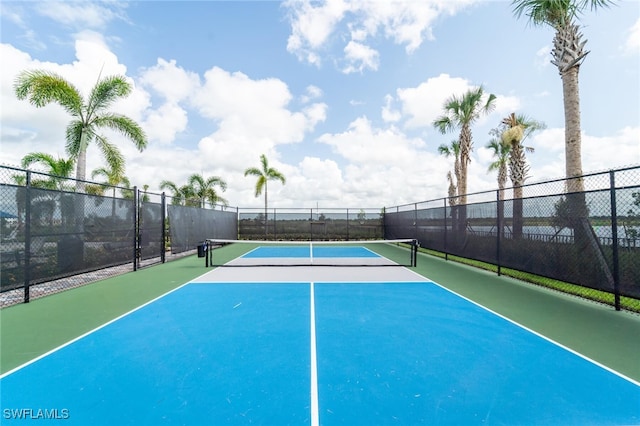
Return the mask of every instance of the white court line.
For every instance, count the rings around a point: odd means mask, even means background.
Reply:
[[[311,388],[310,392],[311,398],[311,426],[319,426],[318,390],[317,375],[316,335],[315,312],[314,287],[314,283],[310,282],[310,330],[311,340],[310,344],[311,350]]]

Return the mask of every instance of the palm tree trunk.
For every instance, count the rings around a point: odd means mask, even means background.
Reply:
[[[84,192],[85,183],[86,177],[86,150],[88,143],[88,133],[83,129],[81,137],[80,146],[78,153],[76,167],[76,192]]]
[[[522,186],[515,186],[513,189],[514,194],[513,205],[513,239],[518,239],[522,238],[523,232],[523,190]]]
[[[468,125],[463,125],[460,136],[460,180],[458,183],[458,192],[459,198],[458,207],[457,228],[458,242],[461,243],[465,240],[467,219],[466,211],[467,195],[467,168],[470,161],[470,154],[472,147],[472,138],[471,131]]]
[[[582,178],[581,149],[580,106],[579,96],[578,75],[579,67],[575,66],[561,73],[563,89],[565,122],[565,152],[566,160],[567,198],[571,221],[571,227],[573,228],[575,243],[579,249],[588,247],[589,233],[587,229],[591,226],[586,226],[588,215],[584,190],[584,183]]]
[[[268,238],[268,226],[269,222],[268,215],[268,196],[267,198],[268,188],[267,181],[265,180],[264,190],[265,196],[265,240],[269,239]]]
[[[571,178],[582,176],[581,147],[580,99],[579,101],[578,67],[573,67],[562,73],[562,80],[564,103],[565,129],[566,178]],[[567,192],[584,192],[583,179],[571,179],[567,184]]]

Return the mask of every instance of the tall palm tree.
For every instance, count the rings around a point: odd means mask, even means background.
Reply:
[[[228,201],[217,193],[214,186],[219,186],[223,192],[227,187],[227,183],[221,177],[213,176],[205,179],[201,174],[192,174],[188,180],[188,185],[193,189],[193,193],[198,200],[200,207],[204,208],[206,201],[213,205],[218,204],[228,205]]]
[[[251,167],[246,169],[243,176],[254,176],[258,178],[256,182],[255,191],[255,197],[260,196],[264,188],[265,212],[265,236],[267,233],[267,220],[268,200],[267,196],[268,192],[268,180],[279,180],[283,185],[286,184],[286,178],[281,172],[274,168],[269,166],[266,156],[263,153],[260,157],[260,167]]]
[[[141,152],[147,146],[147,139],[144,131],[134,120],[124,115],[108,111],[109,107],[118,99],[126,97],[131,93],[132,87],[123,75],[109,76],[98,80],[85,101],[77,88],[58,74],[43,70],[28,70],[20,73],[14,82],[14,89],[18,99],[28,99],[30,103],[37,107],[42,107],[50,103],[59,103],[73,118],[66,130],[66,151],[77,160],[76,168],[77,190],[83,191],[86,174],[86,150],[92,142],[97,144],[111,170],[118,171],[124,168],[124,159],[117,146],[109,142],[106,137],[99,132],[105,129],[116,131],[132,141]]]
[[[49,175],[50,179],[43,181],[39,180],[32,182],[32,186],[36,186],[51,189],[65,190],[65,181],[71,176],[75,163],[74,159],[55,158],[49,154],[41,152],[32,152],[34,153],[29,153],[22,158],[21,164],[24,169],[34,164],[38,164],[42,166],[46,169],[45,173]]]
[[[459,129],[460,159],[460,180],[458,183],[458,193],[460,196],[460,204],[466,204],[467,188],[467,169],[471,160],[470,155],[472,148],[472,138],[471,125],[484,114],[487,114],[495,108],[496,95],[490,94],[486,97],[482,87],[477,88],[468,90],[465,94],[460,97],[453,95],[444,104],[444,114],[436,119],[433,123],[434,127],[444,134],[454,131]]]
[[[500,201],[504,200],[504,194],[506,182],[508,178],[508,163],[509,159],[510,145],[502,143],[500,139],[496,138],[492,138],[486,146],[486,147],[492,151],[493,158],[495,159],[489,166],[487,171],[490,172],[497,171],[498,173],[497,179],[499,191],[498,198]],[[489,133],[498,132],[498,129],[494,129]]]
[[[529,18],[529,22],[536,26],[547,25],[555,30],[551,63],[557,67],[562,80],[565,123],[565,164],[567,183],[567,192],[572,193],[584,191],[584,184],[580,176],[582,176],[580,111],[579,90],[579,69],[589,51],[584,50],[586,42],[583,38],[580,27],[574,22],[584,10],[588,8],[594,10],[614,4],[614,0],[513,0],[512,4],[514,13],[518,19],[524,14]],[[572,216],[580,218],[586,218],[587,214],[586,202],[583,196],[577,198],[572,207]]]
[[[530,168],[526,160],[525,152],[533,153],[535,151],[533,147],[528,147],[523,145],[523,141],[534,132],[543,129],[547,126],[542,122],[531,119],[524,115],[512,113],[501,121],[503,127],[499,130],[502,144],[508,146],[509,168],[509,176],[512,182],[514,189],[514,198],[522,198],[522,186],[527,178]]]
[[[524,115],[512,113],[502,121],[501,143],[509,147],[509,174],[513,187],[513,234],[514,238],[519,238],[522,236],[523,224],[523,185],[528,176],[530,168],[526,160],[525,151],[534,153],[534,149],[530,147],[526,147],[521,143],[533,132],[546,126],[543,123],[530,119]]]
[[[459,184],[461,180],[460,155],[460,144],[459,140],[452,140],[450,145],[442,144],[438,147],[438,153],[447,157],[454,156],[454,174],[456,179],[455,182]],[[449,182],[449,187],[448,191],[449,195],[449,201],[451,206],[452,206],[457,204],[458,186],[454,183],[450,172],[446,175]]]
[[[501,130],[497,128],[491,130],[489,133],[494,136],[485,147],[492,150],[494,160],[489,166],[487,171],[490,172],[497,171],[498,175],[497,180],[499,189],[497,210],[499,230],[500,234],[503,235],[504,219],[504,199],[505,187],[508,176],[508,165],[510,146],[502,142],[500,138]]]

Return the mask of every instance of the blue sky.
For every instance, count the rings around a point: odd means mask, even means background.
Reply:
[[[221,176],[229,185],[223,195],[232,206],[260,207],[264,199],[253,197],[254,180],[243,176],[246,167],[257,166],[262,153],[287,177],[287,184],[272,183],[269,188],[270,207],[381,207],[445,197],[452,160],[438,155],[437,147],[456,138],[457,134],[440,135],[432,126],[447,98],[480,85],[497,96],[496,110],[473,126],[474,146],[468,188],[472,192],[497,188],[496,173],[486,173],[492,154],[484,147],[490,139],[488,132],[513,111],[544,122],[547,128],[525,140],[536,152],[528,155],[531,168],[529,183],[564,176],[564,123],[561,80],[556,68],[549,63],[553,31],[547,27],[533,27],[524,19],[515,19],[509,1],[386,1],[346,0],[274,2],[262,1],[12,2],[0,2],[1,36],[1,115],[2,164],[16,166],[27,152],[45,152],[64,157],[64,131],[69,118],[57,104],[39,109],[15,98],[12,83],[20,70],[37,68],[57,71],[86,94],[100,75],[125,74],[136,90],[113,108],[137,120],[149,135],[149,147],[141,154],[118,135],[109,135],[127,157],[127,174],[133,184],[157,190],[163,178],[182,185],[191,173]],[[640,1],[622,1],[612,8],[586,13],[579,20],[590,52],[580,70],[584,172],[592,172],[640,163]],[[88,172],[103,164],[95,147],[88,150]]]

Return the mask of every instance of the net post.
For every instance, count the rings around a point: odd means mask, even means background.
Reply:
[[[205,240],[204,244],[205,250],[205,267],[208,268],[210,263],[209,260],[209,240]]]
[[[412,258],[412,267],[416,267],[417,265],[417,257],[418,247],[418,243],[417,239],[413,239],[412,242],[411,246]]]

